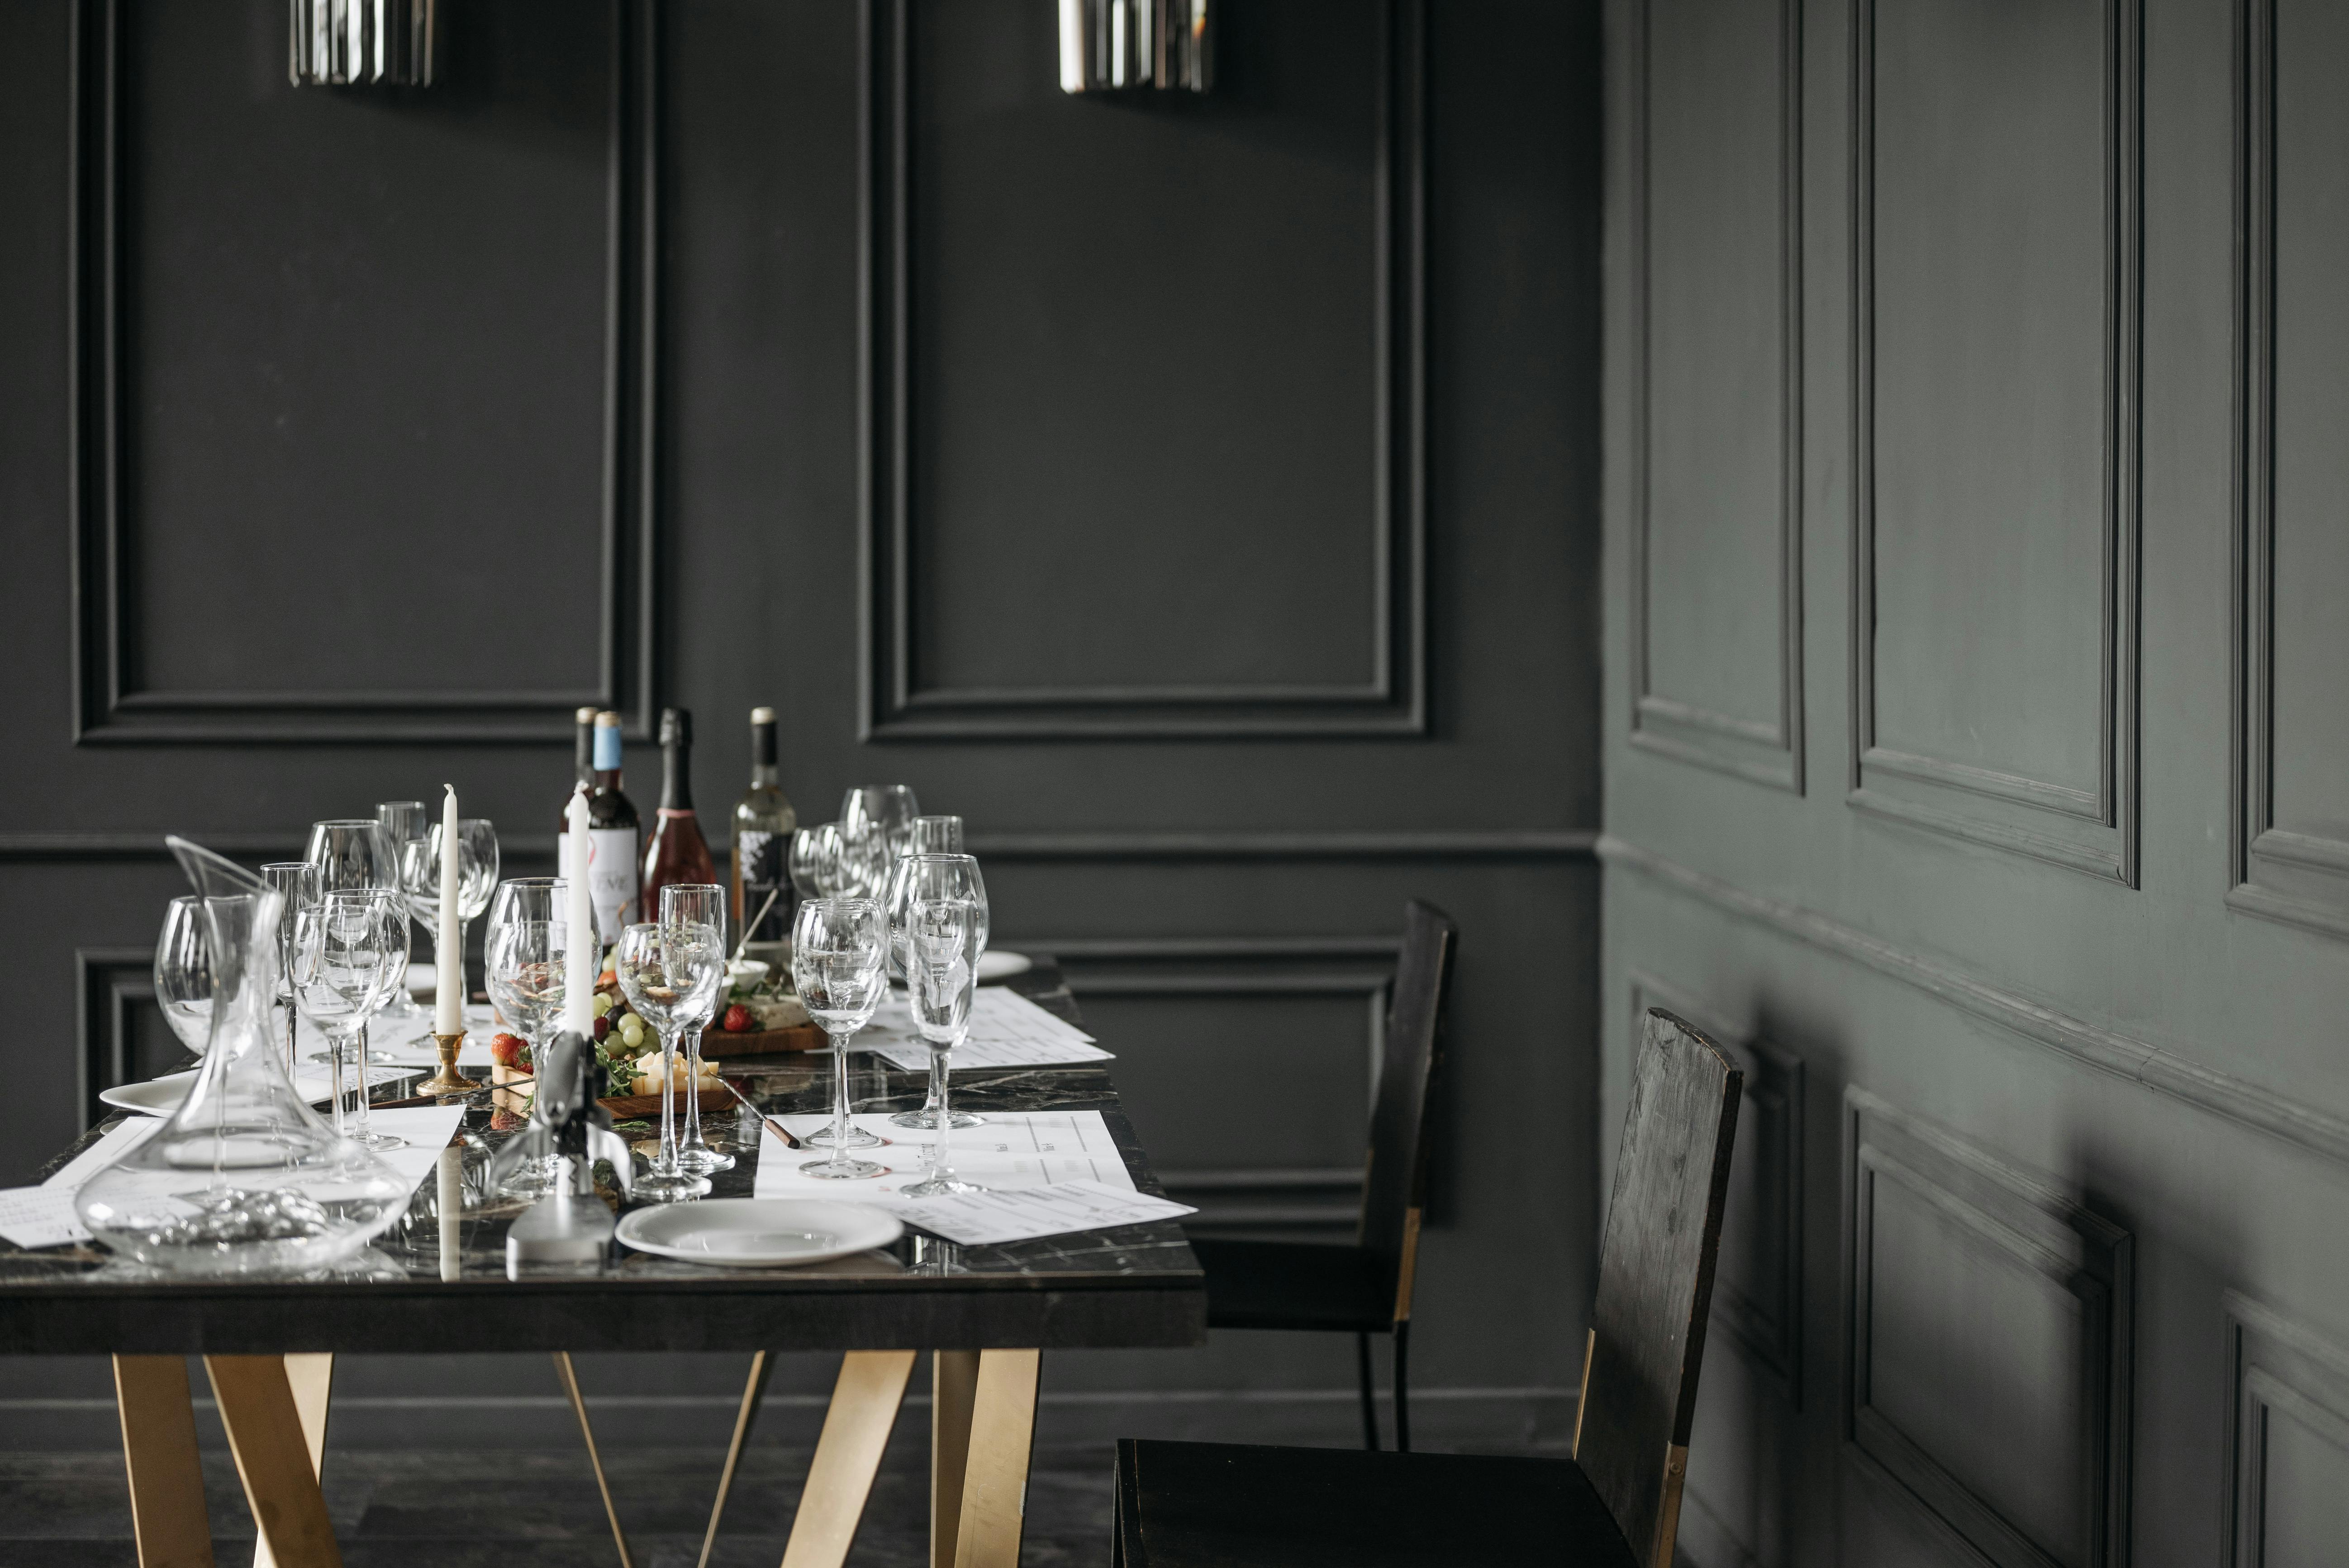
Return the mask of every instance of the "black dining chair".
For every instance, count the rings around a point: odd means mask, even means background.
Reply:
[[[1658,1009],[1649,1013],[1631,1088],[1602,1250],[1571,1460],[1120,1440],[1116,1457],[1112,1560],[1119,1568],[1444,1568],[1452,1564],[1574,1563],[1577,1568],[1671,1568],[1743,1078],[1718,1049],[1682,1019]]]
[[[1199,1238],[1192,1243],[1206,1276],[1209,1326],[1355,1333],[1365,1447],[1380,1448],[1370,1341],[1373,1333],[1392,1336],[1396,1447],[1408,1451],[1408,1339],[1420,1226],[1427,1182],[1425,1123],[1430,1090],[1439,1059],[1440,1035],[1457,928],[1448,914],[1414,899],[1409,904],[1372,1115],[1359,1232],[1352,1244]]]

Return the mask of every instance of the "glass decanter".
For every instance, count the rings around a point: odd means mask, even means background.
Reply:
[[[271,1015],[280,962],[277,937],[282,894],[268,883],[208,850],[176,837],[167,841],[202,898],[214,985],[208,1046],[193,1088],[161,1129],[87,1181],[75,1202],[83,1223],[118,1254],[170,1273],[217,1276],[302,1273],[338,1264],[397,1222],[407,1204],[409,1187],[388,1166],[357,1143],[338,1137],[296,1094],[271,1042]]]

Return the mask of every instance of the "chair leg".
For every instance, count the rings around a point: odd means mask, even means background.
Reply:
[[[1358,1332],[1358,1366],[1365,1447],[1368,1451],[1380,1451],[1380,1441],[1374,1398],[1374,1387],[1368,1332]]]
[[[1397,1452],[1411,1452],[1408,1405],[1407,1348],[1410,1325],[1407,1319],[1396,1323],[1393,1330],[1392,1351],[1392,1374]]]

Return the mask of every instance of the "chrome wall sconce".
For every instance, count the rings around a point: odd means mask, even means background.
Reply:
[[[1071,95],[1144,88],[1206,93],[1212,86],[1213,42],[1209,0],[1059,0],[1061,86]]]
[[[291,0],[289,77],[295,86],[372,85],[423,87],[433,83],[437,50],[436,0]]]

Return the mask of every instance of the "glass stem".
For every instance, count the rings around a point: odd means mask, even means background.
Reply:
[[[297,1071],[298,1058],[297,1048],[297,1031],[298,1014],[295,1001],[290,995],[285,1001],[285,1035],[283,1060],[287,1078],[291,1081]]]
[[[922,1119],[920,1125],[935,1127],[944,1124],[938,1119],[941,1114],[940,1100],[941,1056],[934,1050],[930,1054],[930,1065],[925,1104],[920,1113]]]
[[[685,1148],[704,1148],[698,1105],[698,1088],[702,1034],[698,1027],[688,1031],[688,1055],[689,1070],[687,1076],[688,1097],[687,1102],[687,1122],[684,1142]]]
[[[370,1135],[369,1116],[369,1026],[364,1021],[355,1035],[357,1071],[357,1081],[354,1091],[355,1109],[348,1125],[348,1135],[364,1141]]]
[[[835,1057],[834,1099],[832,1130],[833,1150],[829,1161],[836,1167],[848,1165],[847,1142],[851,1129],[847,1068],[847,1043],[854,1032],[834,1036],[826,1031]]]
[[[654,1168],[663,1175],[676,1174],[678,1170],[678,1146],[674,1088],[676,1047],[673,1034],[663,1033],[662,1037],[662,1099],[660,1150]]]
[[[346,1102],[345,1052],[346,1041],[338,1036],[331,1036],[327,1038],[333,1128],[339,1138],[348,1136]]]
[[[934,1048],[930,1053],[932,1082],[935,1086],[937,1104],[937,1116],[933,1149],[933,1180],[953,1180],[947,1148],[952,1126],[947,1087],[948,1069],[947,1052]]]

